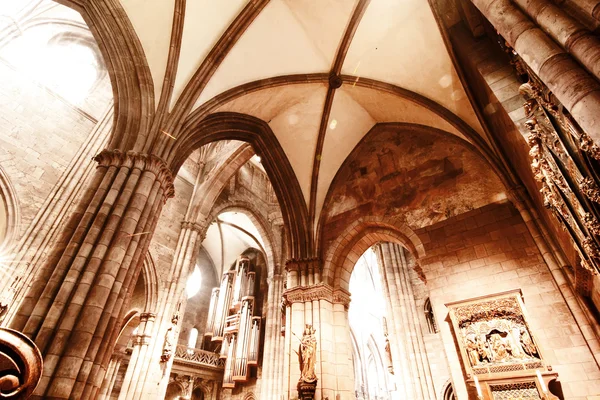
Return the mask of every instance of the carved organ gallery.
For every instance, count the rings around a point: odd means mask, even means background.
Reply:
[[[0,397],[9,399],[164,400],[401,400],[598,400],[600,395],[600,0],[226,0],[22,0],[0,2]]]

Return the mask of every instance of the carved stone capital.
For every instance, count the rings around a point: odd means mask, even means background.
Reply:
[[[93,158],[98,163],[98,167],[124,167],[152,172],[156,176],[156,180],[160,183],[163,190],[163,195],[166,199],[174,196],[174,176],[164,160],[157,156],[152,154],[144,154],[132,151],[125,152],[118,150],[111,150],[105,149]]]
[[[330,286],[323,283],[319,284],[305,287],[301,286],[286,290],[283,294],[283,298],[286,305],[290,305],[294,303],[300,303],[311,302],[315,300],[325,300],[335,304],[343,304],[347,307],[350,302],[350,293],[342,288],[334,289]]]
[[[285,266],[285,270],[289,272],[292,271],[301,271],[318,270],[320,260],[316,258],[307,258],[305,259],[291,259],[286,261]]]
[[[143,322],[150,321],[154,321],[156,318],[156,314],[154,313],[146,312],[140,314],[140,321]]]
[[[188,229],[194,231],[198,232],[197,233],[201,234],[206,231],[205,225],[192,221],[182,221],[181,226],[182,229]]]

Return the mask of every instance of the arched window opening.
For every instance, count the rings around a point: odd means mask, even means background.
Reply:
[[[429,333],[438,333],[438,328],[436,323],[434,314],[432,309],[431,302],[429,298],[428,297],[425,301],[424,306],[424,312],[427,323]]]
[[[192,348],[193,350],[196,346],[198,337],[198,331],[196,328],[192,328],[188,339],[188,345],[187,343],[188,348],[188,352],[193,352]]]
[[[199,267],[196,265],[193,272],[188,278],[186,285],[186,290],[187,298],[189,299],[195,296],[200,291],[202,283],[202,278]]]
[[[198,387],[193,390],[191,400],[204,400],[205,397],[204,394],[203,390],[200,388]]]
[[[387,356],[389,347],[388,342],[386,324],[386,309],[379,264],[376,252],[371,247],[358,260],[351,275],[349,286],[352,298],[348,313],[349,324],[353,341],[353,355],[355,375],[355,395],[357,399],[388,399],[393,386],[394,378],[392,374],[391,359]]]
[[[96,83],[105,76],[106,72],[99,50],[90,34],[81,30],[73,33],[71,26],[54,23],[34,26],[27,30],[19,37],[2,49],[2,57],[29,78],[48,88],[72,104],[78,105],[84,101],[89,94],[95,87]]]
[[[443,394],[443,400],[457,400],[457,398],[455,394],[453,386],[451,382],[449,382],[444,389]]]

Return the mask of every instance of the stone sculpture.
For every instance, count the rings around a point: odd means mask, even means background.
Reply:
[[[299,357],[301,375],[297,385],[299,397],[302,400],[313,400],[314,398],[317,384],[317,377],[315,373],[315,367],[317,343],[315,334],[316,330],[310,324],[306,324],[304,332],[300,342],[298,355]]]
[[[317,380],[314,369],[317,344],[315,334],[315,330],[311,325],[307,324],[305,327],[304,333],[300,343],[299,354],[301,374],[301,380],[305,382],[313,382]]]

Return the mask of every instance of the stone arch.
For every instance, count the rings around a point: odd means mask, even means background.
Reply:
[[[349,225],[346,229],[330,246],[326,254],[322,276],[324,281],[334,287],[348,290],[350,277],[355,264],[363,253],[378,242],[390,242],[397,243],[403,246],[418,260],[425,256],[424,246],[417,234],[404,224],[399,226],[388,224],[374,217],[368,217],[360,219]]]
[[[2,232],[0,232],[0,253],[8,249],[14,245],[15,238],[18,234],[17,229],[20,223],[21,216],[18,198],[16,191],[7,175],[0,165],[0,206],[5,210],[0,210],[0,212],[4,212],[6,216],[6,225],[4,229],[4,236],[2,239]]]
[[[257,207],[249,202],[241,201],[225,202],[211,211],[211,220],[213,220],[219,215],[224,212],[235,211],[243,213],[248,217],[257,229],[260,235],[264,238],[265,252],[265,257],[269,266],[273,269],[273,273],[279,273],[275,270],[278,268],[278,260],[280,260],[274,240],[274,234],[270,228],[272,225],[265,221]]]
[[[219,195],[230,180],[243,165],[250,160],[254,152],[248,144],[242,146],[237,150],[225,161],[219,167],[212,178],[202,184],[206,190],[199,190],[195,193],[201,194],[202,198],[197,201],[188,217],[189,219],[199,223],[210,214],[213,207]]]
[[[256,398],[253,392],[251,392],[247,393],[244,397],[244,400],[256,400]]]
[[[147,150],[147,142],[151,139],[148,134],[155,111],[154,84],[142,45],[120,1],[116,0],[92,0],[88,1],[74,0],[64,0],[60,2],[80,12],[96,41],[102,55],[109,74],[113,90],[115,112],[112,132],[108,149],[132,150],[143,152]]]
[[[167,386],[165,397],[165,400],[176,400],[180,398],[185,395],[185,389],[182,384],[178,382],[175,380],[170,380],[170,381]]]
[[[263,166],[270,180],[277,197],[289,235],[289,254],[296,259],[307,258],[313,255],[313,244],[309,227],[308,210],[298,180],[284,151],[273,132],[267,123],[255,117],[238,113],[220,112],[208,116],[196,125],[183,132],[164,157],[175,174],[184,162],[194,150],[208,143],[221,140],[238,140],[250,143],[256,154],[261,157]]]

